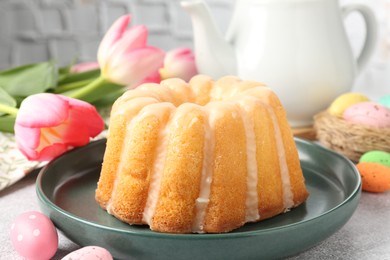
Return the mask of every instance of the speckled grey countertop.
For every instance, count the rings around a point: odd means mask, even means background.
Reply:
[[[288,259],[337,259],[386,260],[390,259],[390,192],[379,194],[363,193],[359,205],[351,219],[337,232],[323,242],[308,250]],[[19,182],[0,193],[0,257],[1,260],[12,260],[23,259],[14,251],[9,237],[10,227],[13,220],[20,214],[27,211],[39,210],[35,189],[35,180],[38,173],[32,173]],[[60,259],[70,252],[80,247],[70,241],[60,233],[59,236],[59,248],[56,255],[53,259]]]

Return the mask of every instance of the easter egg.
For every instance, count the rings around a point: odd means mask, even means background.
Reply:
[[[369,98],[362,94],[358,93],[348,92],[336,98],[331,104],[328,109],[328,112],[332,115],[341,117],[346,109],[352,105],[362,102],[370,101],[369,100]]]
[[[370,162],[382,164],[388,167],[390,167],[390,153],[389,153],[382,151],[370,151],[365,153],[364,153],[359,160],[359,162]]]
[[[378,101],[378,103],[383,105],[390,109],[390,95],[388,95],[381,97]]]
[[[21,214],[17,217],[11,227],[11,241],[16,251],[22,256],[28,259],[34,260],[51,259],[56,253],[58,246],[58,235],[55,226],[49,218],[40,212],[32,211]]]
[[[113,260],[113,258],[111,254],[105,249],[101,247],[95,246],[86,246],[88,247],[84,247],[72,252],[61,259],[64,260],[75,260],[73,259],[82,260]]]
[[[390,127],[390,109],[380,104],[373,102],[362,102],[351,106],[344,111],[343,117],[346,121],[371,127],[384,128]]]
[[[361,162],[356,165],[360,173],[362,180],[362,189],[365,191],[378,193],[383,192],[390,190],[390,167],[381,164],[369,162]]]

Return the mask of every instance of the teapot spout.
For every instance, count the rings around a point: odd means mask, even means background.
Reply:
[[[233,48],[224,38],[221,33],[217,28],[216,24],[206,4],[203,0],[192,0],[188,1],[182,1],[181,6],[190,14],[192,22],[194,37],[195,58],[198,70],[202,74],[206,74],[216,79],[228,75],[232,75],[236,74],[236,56]]]

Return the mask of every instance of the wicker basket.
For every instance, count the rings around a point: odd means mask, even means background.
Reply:
[[[330,115],[327,111],[325,111],[318,114],[314,117],[314,126],[318,140],[325,146],[344,155],[353,161],[357,162],[364,153],[369,151],[376,150],[390,152],[390,128],[380,128],[368,127],[363,125],[347,122],[343,119],[339,117]]]

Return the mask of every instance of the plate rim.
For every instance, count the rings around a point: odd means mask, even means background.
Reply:
[[[53,164],[68,154],[79,150],[88,149],[92,146],[99,145],[107,140],[104,138],[99,140],[90,142],[88,145],[76,148],[65,153],[61,156],[53,160],[41,169],[36,180],[36,193],[39,200],[66,217],[70,218],[75,221],[79,222],[102,229],[120,233],[127,235],[147,237],[158,239],[162,238],[173,239],[235,239],[243,237],[257,236],[271,232],[276,232],[280,230],[291,228],[304,225],[332,213],[347,204],[361,193],[361,178],[356,167],[349,159],[342,155],[316,143],[298,138],[294,138],[296,142],[308,146],[312,146],[323,151],[323,152],[330,153],[334,156],[338,157],[346,162],[348,166],[352,168],[356,181],[355,185],[348,197],[334,207],[312,218],[284,225],[260,230],[240,231],[224,233],[218,233],[196,234],[194,233],[186,234],[164,233],[139,230],[126,230],[101,224],[94,222],[71,213],[60,207],[48,198],[44,192],[42,186],[42,181],[47,171],[51,166]]]

